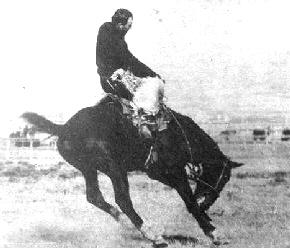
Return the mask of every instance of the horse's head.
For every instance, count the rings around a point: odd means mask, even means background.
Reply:
[[[194,194],[200,207],[202,211],[208,210],[218,198],[220,193],[224,188],[228,181],[230,180],[232,168],[242,165],[228,160],[214,160],[212,161],[207,161],[200,164],[200,174],[195,178],[196,184],[196,188]]]
[[[165,130],[159,141],[161,145],[159,152],[159,154],[162,160],[160,165],[171,171],[182,167],[187,164],[189,168],[187,171],[188,178],[192,179],[196,182],[196,186],[194,194],[202,211],[208,210],[213,204],[219,196],[220,193],[224,188],[226,184],[230,179],[231,175],[231,171],[233,167],[233,162],[226,158],[220,158],[216,159],[206,160],[201,159],[199,163],[195,163],[192,167],[190,161],[190,152],[192,152],[193,157],[196,155],[193,150],[194,149],[190,150],[189,146],[183,141],[179,139],[183,136],[176,137],[173,132],[169,132],[169,130]]]
[[[168,152],[174,155],[173,156],[172,161],[176,161],[179,157],[178,163],[185,165],[188,164],[193,164],[192,168],[190,168],[189,179],[192,175],[196,183],[196,188],[194,194],[200,206],[201,210],[206,211],[216,200],[230,178],[231,174],[231,169],[243,165],[238,163],[233,162],[223,154],[214,140],[207,134],[190,118],[172,111],[174,122],[169,125],[169,130],[171,141],[166,143],[172,144]]]

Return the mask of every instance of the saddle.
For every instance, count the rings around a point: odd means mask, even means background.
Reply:
[[[171,114],[164,103],[161,105],[160,109],[156,115],[148,114],[142,109],[137,109],[132,102],[128,100],[115,95],[108,92],[105,97],[100,101],[104,103],[107,102],[107,104],[115,102],[119,103],[121,107],[120,109],[123,115],[131,121],[133,125],[138,129],[140,136],[141,136],[147,139],[153,139],[153,132],[160,132],[166,129],[172,118]],[[111,99],[108,102],[108,98]]]
[[[115,72],[114,72],[110,79],[127,90],[129,94],[126,95],[132,95],[129,100],[117,94],[114,95],[122,105],[123,113],[127,118],[131,120],[134,126],[138,128],[140,135],[146,138],[153,139],[152,134],[157,131],[161,131],[167,128],[167,124],[171,121],[171,115],[163,101],[164,95],[164,83],[159,77],[153,78],[148,77],[146,78],[141,78],[134,76],[130,71],[126,71],[119,69]]]
[[[139,109],[135,109],[122,102],[123,112],[124,115],[131,120],[134,126],[138,128],[140,135],[141,135],[146,138],[152,139],[153,137],[153,133],[156,132],[160,132],[166,129],[167,129],[168,124],[171,120],[172,118],[170,112],[169,112],[164,104],[161,105],[159,110],[155,115],[146,113],[143,108]]]

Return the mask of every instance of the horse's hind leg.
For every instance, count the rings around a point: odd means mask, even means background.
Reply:
[[[110,179],[111,179],[114,190],[115,196],[115,200],[116,204],[120,207],[121,211],[128,216],[128,217],[138,230],[139,229],[140,229],[143,223],[143,221],[139,215],[136,212],[133,207],[129,192],[129,185],[127,175],[122,175],[122,172],[119,173],[112,173],[115,175],[110,175]]]
[[[120,218],[121,213],[118,209],[107,202],[105,200],[99,188],[98,177],[96,172],[91,172],[89,173],[85,173],[84,176],[86,184],[86,193],[87,201],[102,210],[109,214],[117,221],[119,221],[119,216]]]

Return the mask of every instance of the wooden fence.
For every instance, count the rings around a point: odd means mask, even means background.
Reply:
[[[36,139],[18,138],[0,138],[0,161],[25,162],[25,161],[36,164],[53,164],[65,161],[62,158],[59,154],[56,147],[56,139],[46,140],[45,142]],[[263,150],[265,150],[264,145],[269,145],[273,151],[279,150],[282,147],[287,147],[287,152],[289,155],[290,147],[290,136],[288,140],[277,134],[281,132],[271,133],[259,138],[253,136],[253,130],[236,130],[232,130],[215,133],[208,132],[211,137],[218,142],[221,147],[225,147],[228,151],[235,150],[235,146],[240,148],[237,150],[250,151],[254,147],[258,145]]]
[[[27,161],[27,162],[39,164],[39,163],[48,164],[54,164],[59,162],[63,162],[62,158],[59,154],[57,150],[55,141],[50,142],[43,144],[36,140],[32,140],[20,138],[0,138],[0,161],[23,162]]]

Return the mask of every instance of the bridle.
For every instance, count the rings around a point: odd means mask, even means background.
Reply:
[[[226,168],[228,167],[228,163],[224,161],[223,163],[223,167],[218,179],[215,185],[213,186],[201,179],[200,176],[192,175],[191,174],[187,176],[192,180],[197,181],[205,185],[211,189],[218,197],[219,195],[218,188],[223,178],[226,177],[225,174]],[[202,164],[200,164],[198,165],[202,167]]]

